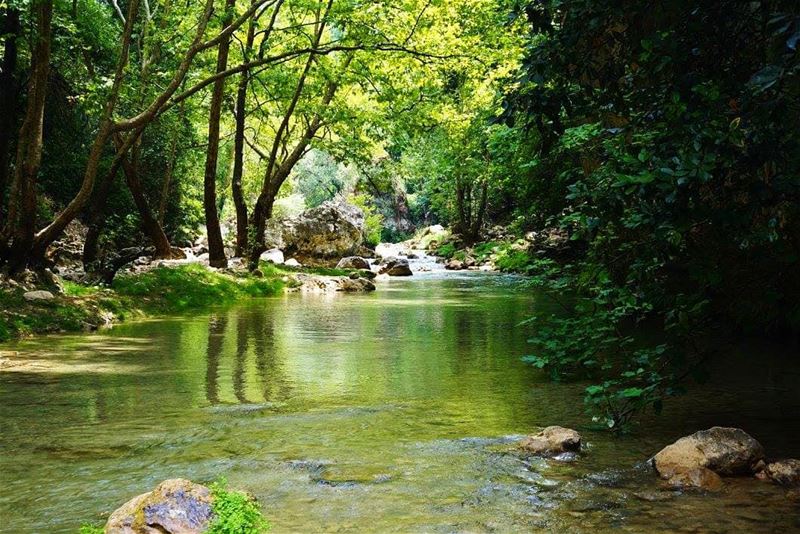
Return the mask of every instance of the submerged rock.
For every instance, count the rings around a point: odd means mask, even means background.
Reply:
[[[413,274],[410,268],[408,260],[391,257],[384,260],[381,265],[380,270],[380,274],[386,274],[390,276],[410,276]]]
[[[527,437],[519,444],[519,448],[528,453],[543,456],[556,456],[568,452],[576,452],[580,451],[581,445],[581,436],[577,431],[559,426],[551,426],[546,428],[537,434]]]
[[[672,465],[668,465],[663,467],[659,474],[664,481],[670,486],[677,488],[696,488],[711,491],[717,491],[722,488],[723,482],[720,476],[712,470],[702,467],[696,467],[688,468]]]
[[[170,479],[161,483],[152,491],[133,498],[111,514],[105,528],[106,534],[192,534],[205,532],[214,515],[212,508],[213,498],[209,488],[184,479]]]
[[[337,264],[335,268],[342,269],[370,270],[370,263],[365,259],[359,256],[350,256],[342,258]]]
[[[778,484],[791,487],[800,487],[800,460],[796,459],[785,459],[769,463],[766,467],[765,471],[768,478]]]

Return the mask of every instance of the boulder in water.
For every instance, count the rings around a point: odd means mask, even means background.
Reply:
[[[343,269],[370,270],[370,263],[365,259],[359,256],[351,256],[343,258],[337,263],[336,268]]]
[[[413,274],[410,268],[408,260],[391,257],[384,260],[381,265],[380,270],[380,274],[386,274],[390,276],[410,276]]]
[[[376,287],[373,282],[365,278],[358,278],[354,279],[350,278],[341,278],[338,283],[338,291],[349,292],[365,292],[374,291]]]
[[[576,452],[580,451],[581,445],[581,436],[577,431],[559,426],[551,426],[546,428],[537,434],[525,438],[519,445],[520,449],[528,453],[543,456],[555,456],[567,452]]]
[[[682,438],[663,449],[653,457],[653,464],[657,472],[666,478],[662,473],[673,473],[701,468],[706,468],[722,476],[751,475],[759,471],[764,459],[764,450],[760,443],[741,429],[720,427],[714,427]]]
[[[209,488],[184,479],[170,479],[161,483],[152,491],[133,498],[111,514],[105,528],[106,534],[197,534],[205,532],[214,515],[212,509],[213,497]]]
[[[652,464],[659,476],[672,486],[681,487],[691,487],[714,491],[722,486],[721,476],[754,475],[764,468],[764,450],[760,443],[741,429],[721,427],[713,427],[682,438],[663,449],[653,457]]]

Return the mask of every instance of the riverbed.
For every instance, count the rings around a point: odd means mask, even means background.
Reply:
[[[731,348],[712,382],[668,403],[662,416],[644,416],[630,434],[618,436],[589,429],[581,397],[585,384],[557,384],[519,359],[528,351],[526,318],[550,309],[520,278],[501,274],[434,272],[380,283],[372,294],[289,294],[189,316],[124,324],[98,334],[45,337],[2,348],[8,355],[0,374],[0,533],[76,532],[81,523],[98,523],[117,506],[168,478],[183,477],[202,482],[226,477],[230,486],[253,492],[277,532],[779,532],[800,531],[800,510],[781,487],[754,480],[727,481],[726,489],[716,495],[665,491],[643,461],[679,436],[714,425],[740,426],[760,440],[771,457],[800,456],[800,368],[787,364],[788,348],[741,344]],[[587,444],[585,453],[572,463],[528,458],[515,453],[512,444],[526,434],[553,423],[580,429]]]

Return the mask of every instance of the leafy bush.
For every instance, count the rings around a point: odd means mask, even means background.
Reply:
[[[441,257],[449,259],[454,257],[457,251],[456,246],[452,243],[447,243],[440,246],[434,251],[435,255]]]
[[[243,492],[227,490],[226,480],[222,479],[210,485],[214,500],[213,505],[214,519],[207,530],[208,534],[261,534],[267,532],[270,528],[269,523],[262,513],[256,501],[250,496]]]
[[[358,207],[364,212],[365,218],[365,227],[364,234],[365,242],[372,247],[380,244],[383,230],[383,217],[371,203],[368,196],[363,194],[358,195],[353,195],[347,200],[352,204]]]

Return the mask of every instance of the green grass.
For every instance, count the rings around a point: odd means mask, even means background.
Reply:
[[[262,297],[276,294],[283,288],[283,282],[279,279],[268,276],[258,278],[247,275],[234,276],[210,270],[200,265],[188,265],[176,267],[160,267],[142,274],[117,276],[112,287],[119,296],[139,299],[143,309],[161,312],[181,312],[186,310],[231,303],[246,297]]]
[[[121,303],[112,295],[92,298],[88,297],[60,296],[51,301],[28,302],[24,299],[22,290],[0,290],[0,342],[39,333],[50,333],[62,331],[79,331],[87,325],[102,323],[101,313],[106,310],[121,308]]]
[[[85,524],[80,527],[78,534],[104,534],[105,530],[103,526],[98,526]]]
[[[169,268],[163,266],[141,274],[117,276],[111,289],[64,282],[65,293],[50,301],[27,302],[21,290],[0,290],[0,342],[37,334],[76,331],[102,324],[110,313],[118,322],[133,316],[179,313],[189,310],[228,304],[247,298],[276,295],[284,286],[282,278],[293,271],[265,266],[265,277],[257,278],[245,273],[233,275],[211,270],[199,265],[188,265]]]

